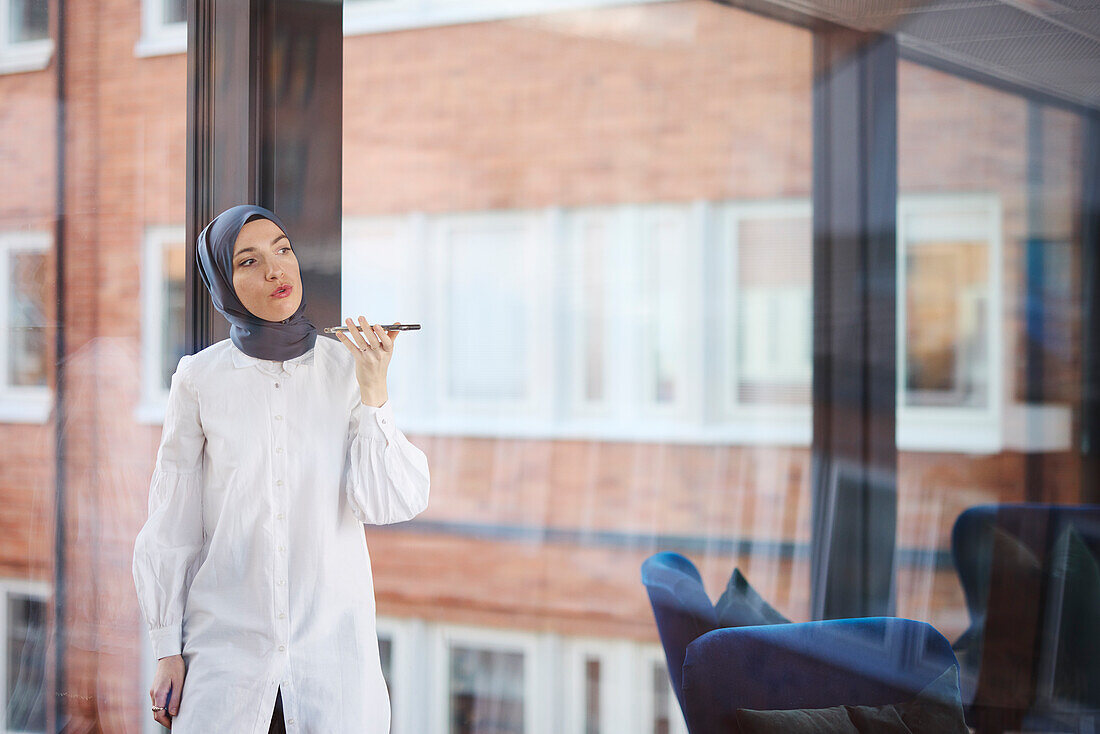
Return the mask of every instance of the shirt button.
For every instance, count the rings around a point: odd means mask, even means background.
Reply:
[[[282,447],[277,447],[276,452],[280,454],[284,452],[283,451]]]
[[[280,386],[281,385],[277,382],[273,384],[275,388],[279,388]]]
[[[284,519],[285,515],[281,512],[276,515],[277,519]]]
[[[277,480],[277,482],[276,482],[278,486],[282,486],[283,484],[283,480]]]
[[[281,619],[285,618],[285,613],[279,613],[278,618]]]
[[[278,549],[280,551],[285,551],[285,547],[283,546],[279,546]]]
[[[386,424],[387,423],[387,419],[386,418],[382,418],[381,421],[382,424]]]
[[[284,651],[286,650],[285,646],[281,645],[280,644],[279,649],[280,651]]]
[[[293,725],[295,721],[293,718],[291,718],[286,720],[286,724],[291,725]]]
[[[275,418],[277,420],[281,420],[284,418],[280,415],[276,415]]]
[[[280,579],[277,583],[281,586],[281,585],[285,585],[285,580]]]

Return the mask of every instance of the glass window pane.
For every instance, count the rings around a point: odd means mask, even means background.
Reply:
[[[989,249],[986,242],[945,240],[909,244],[904,255],[906,259],[906,400],[909,405],[927,405],[984,407],[988,404],[989,374],[988,336]]]
[[[170,387],[172,375],[175,371],[180,359],[186,352],[184,332],[185,328],[185,293],[186,255],[185,246],[181,243],[174,243],[162,248],[162,269],[163,309],[161,315],[161,383],[165,390]]]
[[[9,329],[10,349],[7,368],[8,384],[15,386],[45,386],[47,381],[46,366],[46,331],[47,321],[45,313],[46,285],[46,258],[44,253],[14,250],[10,254],[10,266],[11,278],[8,308],[10,322]]]
[[[812,369],[812,246],[809,216],[797,216],[768,218],[749,215],[741,219],[737,228],[738,315],[737,382],[733,389],[739,403],[744,405],[809,404]]]
[[[587,657],[585,661],[584,673],[585,679],[584,693],[585,699],[585,727],[584,734],[601,734],[600,723],[601,714],[600,707],[601,667],[599,658]]]
[[[166,24],[186,22],[186,0],[162,0],[163,4],[163,19]]]
[[[452,645],[450,652],[450,734],[524,734],[524,687],[525,683],[524,654],[516,652],[505,652]]]
[[[670,706],[671,684],[664,663],[654,663],[651,670],[652,674],[651,678],[652,684],[651,692],[653,703],[653,718],[651,730],[652,734],[669,734],[671,729]]]
[[[8,598],[7,663],[7,730],[15,732],[46,732],[46,707],[47,699],[45,681],[46,659],[46,641],[45,636],[46,606],[44,602],[12,593]]]
[[[10,42],[15,43],[45,39],[49,37],[49,5],[47,0],[10,0],[9,13],[10,25],[9,30]]]
[[[530,305],[525,287],[523,232],[521,227],[503,223],[487,222],[485,226],[460,227],[451,231],[446,253],[448,262],[447,341],[450,358],[448,368],[448,392],[452,398],[488,400],[512,400],[524,398],[528,394],[526,316]]]

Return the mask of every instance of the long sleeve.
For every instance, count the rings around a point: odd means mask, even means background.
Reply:
[[[181,628],[186,597],[193,570],[192,566],[203,545],[201,482],[205,437],[200,420],[197,396],[187,373],[187,364],[192,356],[183,356],[172,378],[159,449],[150,485],[148,504],[148,519],[136,538],[132,569],[140,607],[148,629],[156,659],[182,653]]]
[[[367,406],[357,399],[351,417],[349,433],[350,438],[346,471],[346,488],[349,504],[356,517],[363,523],[380,525],[405,521],[415,517],[427,507],[429,497],[430,477],[427,459],[424,453],[410,442],[394,423],[391,403],[388,401],[380,407]]]

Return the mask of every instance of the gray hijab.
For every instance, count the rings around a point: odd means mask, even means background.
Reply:
[[[243,226],[251,220],[262,218],[272,221],[289,237],[284,224],[271,210],[255,205],[239,205],[230,208],[220,214],[206,226],[198,237],[196,255],[199,273],[210,294],[214,306],[231,323],[230,336],[233,343],[244,353],[255,358],[276,361],[286,361],[302,355],[313,348],[317,335],[317,329],[304,314],[306,303],[304,293],[299,307],[293,315],[282,321],[269,321],[256,316],[243,306],[234,290],[232,259],[236,239]]]

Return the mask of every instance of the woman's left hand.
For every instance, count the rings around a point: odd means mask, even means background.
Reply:
[[[356,371],[356,378],[359,384],[362,403],[380,408],[388,398],[386,382],[388,368],[399,331],[386,331],[377,325],[370,325],[364,316],[359,316],[358,329],[349,316],[346,320],[349,332],[337,332],[337,338],[343,342],[355,359]]]

